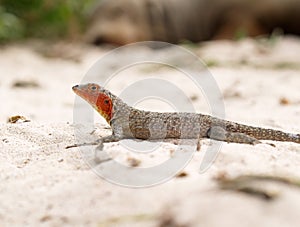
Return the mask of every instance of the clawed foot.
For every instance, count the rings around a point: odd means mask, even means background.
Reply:
[[[99,143],[98,140],[97,141],[89,143],[76,144],[70,145],[65,147],[65,149],[68,149],[76,147],[86,146],[90,146],[97,145]]]

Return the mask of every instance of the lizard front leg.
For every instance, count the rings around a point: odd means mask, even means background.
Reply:
[[[104,143],[115,142],[117,142],[121,140],[122,138],[113,134],[113,135],[106,136],[99,139],[95,141],[96,144],[94,145],[99,145],[96,148],[96,150],[102,151],[104,146]]]
[[[118,136],[114,135],[110,135],[101,138],[93,142],[89,143],[76,144],[68,146],[65,148],[67,149],[75,147],[86,146],[90,146],[97,145],[97,146],[94,151],[94,160],[96,164],[99,164],[108,161],[112,160],[111,159],[107,154],[106,152],[101,152],[103,151],[104,143],[113,142],[117,142],[121,140],[122,138]],[[99,153],[101,153],[102,157],[100,157]]]
[[[247,135],[243,133],[227,132],[226,130],[219,126],[214,126],[210,128],[207,133],[208,138],[220,141],[228,142],[241,143],[255,145],[261,143],[260,141],[253,137]]]

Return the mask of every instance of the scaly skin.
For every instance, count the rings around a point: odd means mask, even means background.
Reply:
[[[207,115],[192,113],[163,113],[139,110],[128,105],[119,98],[97,84],[89,83],[90,84],[77,85],[72,88],[75,93],[92,105],[94,109],[104,117],[112,129],[112,135],[107,137],[102,138],[95,144],[99,143],[102,150],[104,142],[115,142],[124,139],[136,138],[139,139],[165,139],[169,138],[182,139],[193,139],[208,138],[222,141],[239,143],[254,144],[260,143],[260,140],[284,141],[291,142],[300,143],[300,134],[288,133],[276,130],[250,126],[220,119]]]

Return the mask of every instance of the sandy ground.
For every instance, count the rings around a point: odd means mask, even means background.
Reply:
[[[193,158],[183,171],[182,177],[176,177],[164,183],[151,187],[136,189],[111,184],[96,175],[87,164],[79,148],[65,149],[66,146],[76,142],[75,131],[78,125],[73,123],[74,97],[71,87],[80,82],[85,74],[95,61],[110,49],[105,47],[99,48],[70,44],[41,45],[35,46],[31,43],[2,47],[0,58],[0,100],[2,104],[0,114],[0,202],[0,226],[7,226],[202,226],[299,226],[300,194],[299,184],[300,174],[300,145],[292,143],[272,142],[276,147],[264,144],[254,146],[237,144],[223,144],[215,161],[205,172],[199,174],[199,167],[207,149],[211,144],[209,140],[201,140],[201,151],[194,154]],[[246,40],[238,42],[222,41],[205,43],[198,47],[185,46],[207,63],[223,95],[227,119],[258,126],[276,128],[291,132],[300,132],[300,99],[299,95],[300,77],[300,40],[290,37],[267,41]],[[110,88],[118,94],[131,81],[155,75],[183,86],[198,112],[208,112],[206,102],[202,95],[182,81],[180,77],[172,76],[172,71],[154,68],[143,71],[137,67],[121,73],[115,83],[110,84]],[[293,181],[287,184],[281,181],[261,179],[247,181],[244,186],[234,185],[231,190],[223,190],[216,179],[234,179],[242,175],[278,176]],[[174,143],[163,142],[156,153],[151,154],[152,159],[139,158],[141,166],[172,157],[171,152],[177,147]],[[137,156],[124,151],[124,147],[116,143],[106,145],[105,149],[110,150],[113,157],[126,163]],[[97,126],[96,135],[106,135],[111,132],[103,120],[96,116]],[[7,123],[8,118],[15,115],[22,115],[31,121],[15,124]],[[141,105],[150,110],[169,109],[161,104],[147,103]],[[15,87],[15,82],[35,82],[29,87]],[[96,137],[88,132],[83,140],[91,141]]]

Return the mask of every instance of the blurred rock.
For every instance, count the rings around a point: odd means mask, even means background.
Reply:
[[[272,33],[275,29],[279,28],[283,33],[300,34],[300,0],[255,0],[251,1],[247,0],[142,0],[113,0],[115,1],[102,0],[98,7],[94,11],[91,16],[86,36],[86,41],[94,44],[111,43],[121,45],[139,41],[156,40],[177,43],[186,40],[196,42],[214,39],[229,39],[238,38],[246,36],[255,36]]]

